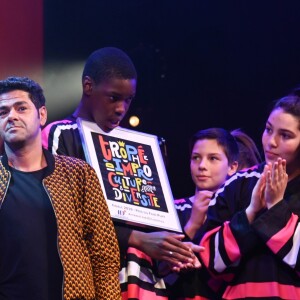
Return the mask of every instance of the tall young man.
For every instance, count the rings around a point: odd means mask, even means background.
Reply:
[[[126,114],[136,93],[137,75],[133,62],[126,53],[116,47],[106,47],[94,51],[88,58],[85,64],[82,76],[82,95],[78,106],[72,115],[63,120],[53,122],[43,129],[43,145],[54,154],[63,154],[85,159],[84,153],[76,121],[77,117],[96,123],[103,131],[108,132],[117,127]],[[152,264],[152,259],[164,260],[176,266],[180,266],[182,262],[193,262],[194,255],[188,246],[181,242],[185,235],[167,232],[147,232],[130,228],[125,225],[115,223],[115,227],[123,260],[123,267],[120,277],[124,299],[128,298],[127,287],[133,287],[134,298],[147,297],[153,299],[157,295],[161,296],[165,287],[162,281],[152,280],[155,276],[145,268],[135,268],[128,270],[125,257],[129,247],[134,247],[133,251],[137,260],[142,257],[142,263],[148,266]],[[126,285],[129,277],[134,279],[132,285]],[[143,288],[142,296],[136,291],[140,290],[136,285]]]

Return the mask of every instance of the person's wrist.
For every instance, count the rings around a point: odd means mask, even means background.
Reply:
[[[129,240],[129,245],[136,248],[140,249],[142,247],[143,241],[142,243],[143,239],[143,235],[146,233],[139,231],[135,230],[134,229],[131,233]]]
[[[194,239],[193,238],[196,232],[199,228],[202,225],[197,224],[194,222],[190,220],[188,220],[188,221],[184,227],[184,230],[186,234],[187,234],[190,239]]]
[[[256,211],[250,206],[249,205],[246,209],[245,213],[246,213],[249,223],[250,223],[254,220],[256,215]]]
[[[269,209],[276,205],[278,203],[283,199],[281,198],[272,202],[266,202],[266,206],[268,210]]]

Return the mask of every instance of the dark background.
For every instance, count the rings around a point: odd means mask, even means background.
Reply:
[[[92,51],[105,46],[114,46],[122,49],[130,55],[138,71],[138,86],[137,95],[128,114],[139,114],[142,123],[136,130],[160,136],[166,140],[168,157],[167,170],[174,198],[189,196],[195,191],[189,172],[188,141],[191,135],[201,129],[212,127],[223,127],[227,129],[241,128],[253,138],[261,150],[260,138],[271,101],[283,96],[300,83],[300,50],[299,33],[300,1],[247,1],[213,1],[191,0],[156,1],[144,0],[98,0],[72,1],[44,0],[44,28],[45,90],[50,111],[49,122],[63,117],[72,112],[80,100],[81,92],[81,73],[84,62]]]

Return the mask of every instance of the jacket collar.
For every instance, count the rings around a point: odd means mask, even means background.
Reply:
[[[47,164],[45,175],[45,177],[53,173],[55,168],[55,159],[53,155],[47,150],[43,148],[43,153],[45,157]],[[8,158],[6,154],[7,153],[4,153],[1,158],[2,163],[6,170],[9,170]]]

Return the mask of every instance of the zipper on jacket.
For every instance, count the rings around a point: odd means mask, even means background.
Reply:
[[[49,199],[55,215],[55,217],[57,228],[57,249],[59,257],[63,270],[63,274],[62,291],[62,300],[64,300],[64,276],[65,272],[64,271],[64,267],[61,257],[61,255],[58,244],[58,228],[57,217],[55,209],[53,205],[52,200],[49,194],[47,189],[44,184],[44,178],[42,181],[43,188],[44,188]]]
[[[5,192],[3,196],[3,199],[0,204],[0,210],[2,207],[2,205],[7,194],[7,193],[9,186],[11,178],[11,174],[8,170],[8,183],[7,183]]]

